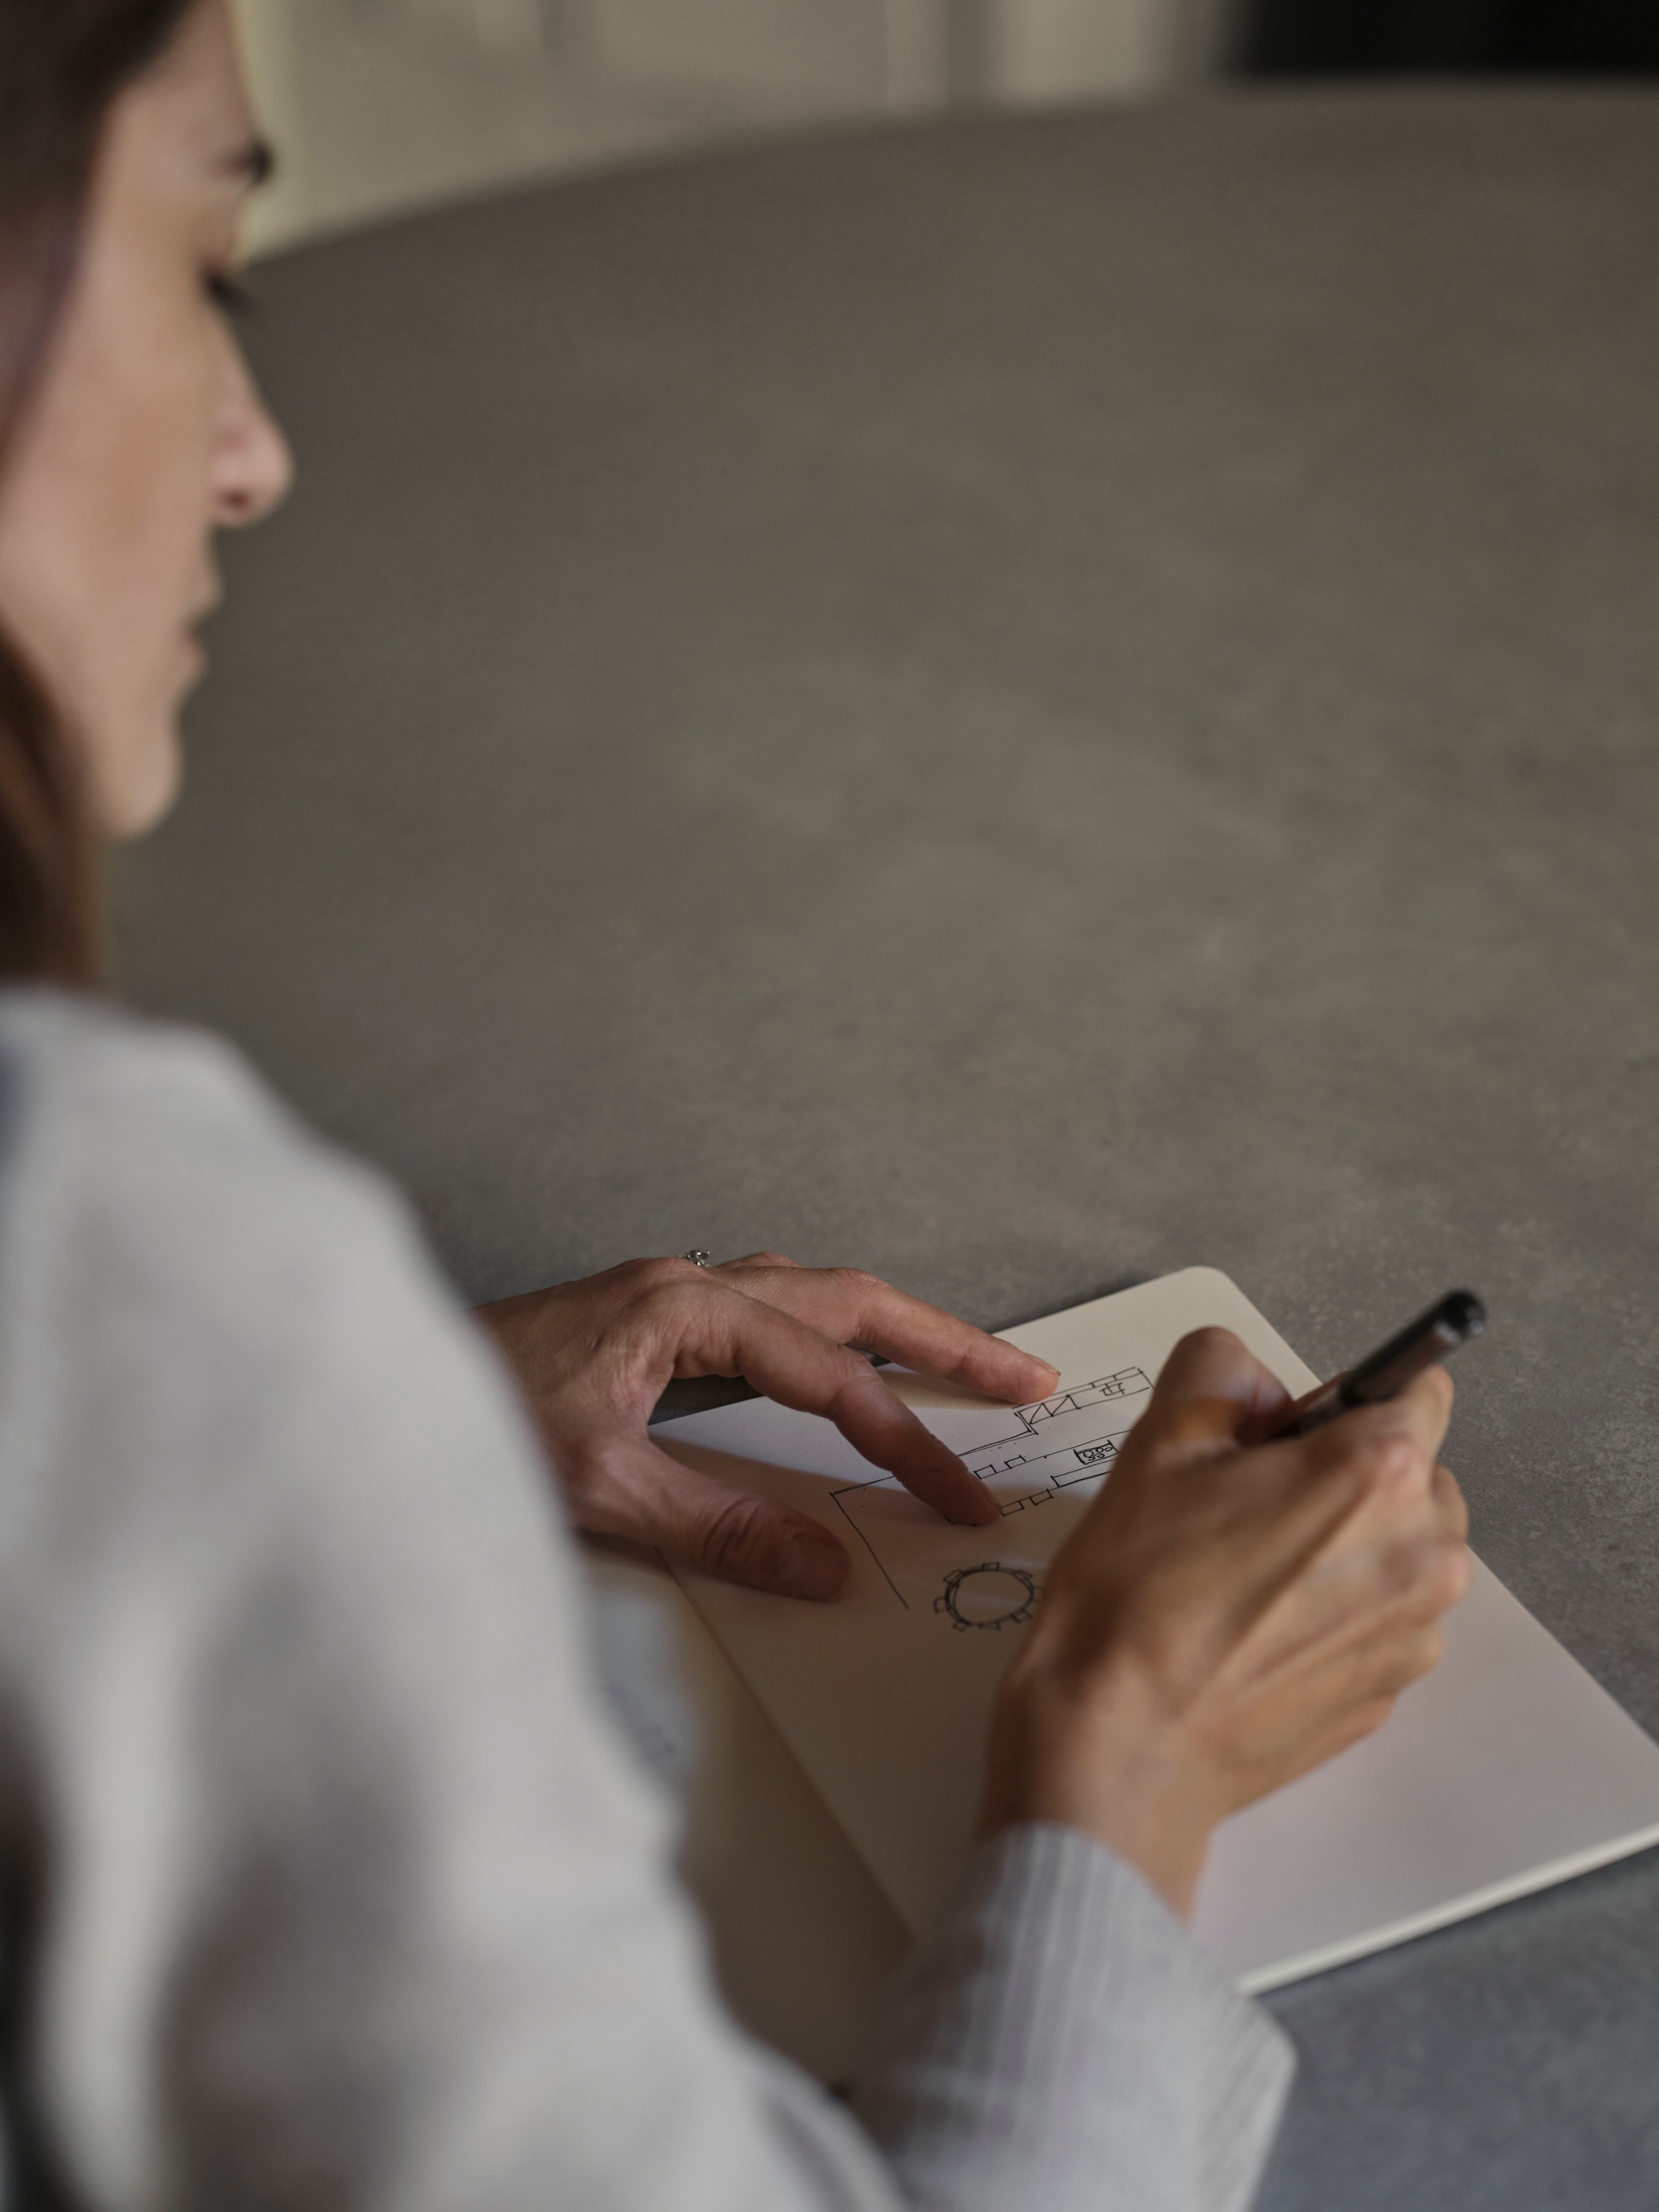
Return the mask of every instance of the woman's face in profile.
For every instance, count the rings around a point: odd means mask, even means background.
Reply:
[[[223,290],[235,261],[241,211],[264,165],[240,79],[226,0],[198,0],[167,56],[121,95],[112,110],[85,221],[77,276],[42,380],[0,481],[0,619],[47,686],[87,758],[96,824],[109,836],[133,835],[152,825],[172,803],[180,773],[178,712],[204,665],[197,629],[218,599],[213,532],[258,520],[283,496],[291,471],[283,438],[261,404],[224,317]]]

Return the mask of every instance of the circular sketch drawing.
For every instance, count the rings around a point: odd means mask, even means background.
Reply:
[[[948,1576],[933,1609],[948,1617],[954,1630],[982,1629],[999,1630],[1003,1626],[1022,1624],[1031,1616],[1036,1595],[1035,1577],[1024,1569],[990,1562],[957,1570]]]

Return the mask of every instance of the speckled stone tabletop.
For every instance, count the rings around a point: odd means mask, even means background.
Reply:
[[[1194,1261],[1227,1269],[1313,1364],[1335,1365],[1454,1280],[1486,1294],[1493,1325],[1462,1360],[1454,1448],[1484,1557],[1639,1720],[1659,1727],[1659,95],[1587,91],[1243,94],[1162,110],[992,120],[812,140],[541,190],[313,247],[262,269],[255,356],[299,448],[303,487],[274,526],[236,546],[183,811],[115,883],[121,969],[134,996],[225,1028],[314,1116],[408,1183],[458,1284],[483,1296],[691,1243],[860,1262],[995,1326]],[[1659,2202],[1659,1859],[1640,1859],[1273,1998],[1304,2062],[1264,2199],[1273,2212],[1594,2212]]]

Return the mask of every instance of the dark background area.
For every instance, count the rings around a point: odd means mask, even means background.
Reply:
[[[1268,76],[1364,73],[1442,73],[1586,75],[1659,74],[1659,0],[1244,0],[1238,11],[1231,59],[1239,74]]]

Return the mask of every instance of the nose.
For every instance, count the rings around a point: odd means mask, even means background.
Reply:
[[[281,429],[267,409],[238,349],[232,348],[228,381],[217,417],[213,467],[214,520],[219,527],[244,527],[261,520],[280,504],[291,487],[294,473],[292,455]]]

